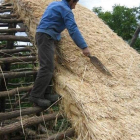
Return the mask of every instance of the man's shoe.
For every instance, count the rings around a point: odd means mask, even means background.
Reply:
[[[49,100],[50,101],[52,102],[50,103],[55,103],[60,97],[60,95],[56,94],[45,94],[45,99]]]
[[[31,96],[29,97],[29,101],[36,104],[40,107],[46,108],[50,106],[51,105],[51,101],[50,101],[46,99],[42,99]]]

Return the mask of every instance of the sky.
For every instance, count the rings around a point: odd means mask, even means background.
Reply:
[[[131,8],[140,6],[140,0],[79,0],[79,4],[80,4],[86,7],[91,10],[92,10],[93,7],[100,7],[100,6],[102,7],[104,11],[112,11],[112,5],[113,7],[116,3],[118,6],[118,4],[122,6],[127,6],[125,7]]]

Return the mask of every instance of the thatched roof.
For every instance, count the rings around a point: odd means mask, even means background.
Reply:
[[[109,70],[113,76],[111,77],[107,76],[103,74],[99,71],[90,63],[89,58],[87,58],[82,54],[80,49],[75,45],[66,30],[62,33],[62,39],[59,45],[61,56],[63,64],[59,64],[56,60],[55,85],[56,91],[63,96],[63,103],[64,109],[69,119],[71,119],[74,128],[76,129],[78,136],[77,140],[91,140],[95,139],[100,140],[111,140],[115,139],[130,140],[136,140],[140,139],[140,70],[140,55],[124,41],[119,37],[100,19],[91,11],[79,5],[78,5],[74,11],[76,21],[80,30],[86,41],[91,51],[91,54],[97,56],[102,62]],[[25,23],[29,29],[30,35],[34,37],[37,25],[46,7],[52,0],[12,0],[17,11],[21,18],[25,20]]]

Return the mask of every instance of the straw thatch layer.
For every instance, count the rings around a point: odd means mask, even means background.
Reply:
[[[62,34],[62,41],[58,44],[61,55],[61,59],[63,60],[61,65],[56,62],[55,83],[55,87],[57,92],[63,96],[63,103],[64,109],[67,115],[70,119],[77,132],[78,136],[77,140],[91,140],[95,139],[100,140],[114,140],[118,139],[125,140],[136,140],[140,139],[140,70],[140,55],[119,37],[92,12],[89,10],[79,5],[74,12],[75,16],[78,26],[84,37],[91,51],[91,54],[97,56],[102,62],[109,70],[113,76],[113,77],[106,76],[99,71],[90,63],[89,58],[87,58],[82,54],[80,49],[76,47],[66,30]],[[25,22],[25,23],[29,29],[30,35],[34,38],[36,27],[39,22],[39,20],[44,11],[46,6],[54,0],[12,0],[14,7],[16,11]]]

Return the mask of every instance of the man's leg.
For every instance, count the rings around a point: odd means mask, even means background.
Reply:
[[[46,100],[46,105],[47,105],[48,100],[45,99],[44,96],[46,90],[52,78],[54,70],[54,41],[51,37],[44,33],[37,33],[36,36],[36,40],[38,48],[38,55],[40,66],[33,88],[31,92],[31,97],[32,97],[37,101],[35,101],[39,106],[44,106]],[[43,105],[39,101],[40,99],[43,101]],[[38,104],[38,100],[39,102]]]

